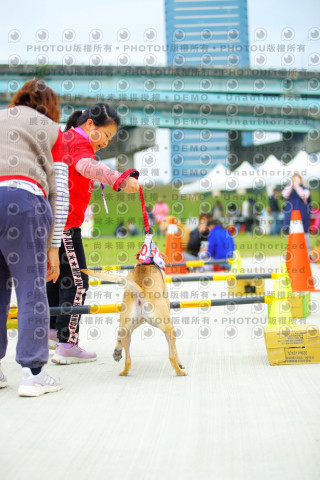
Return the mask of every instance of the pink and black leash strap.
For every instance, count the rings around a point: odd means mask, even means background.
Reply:
[[[113,186],[113,190],[117,192],[120,191],[120,187],[119,187],[123,180],[129,176],[136,178],[138,180],[140,172],[133,168],[131,168],[122,173],[122,174],[116,181]],[[145,232],[146,234],[150,234],[150,227],[146,209],[144,197],[141,185],[139,187],[140,198],[144,224]]]

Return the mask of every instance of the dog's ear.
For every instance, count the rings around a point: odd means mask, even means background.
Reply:
[[[167,264],[171,266],[171,264],[168,258],[164,253],[160,252],[166,263]]]
[[[136,260],[139,260],[139,257],[141,252],[140,251],[135,254]]]

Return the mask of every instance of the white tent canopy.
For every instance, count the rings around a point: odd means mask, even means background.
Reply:
[[[232,190],[242,188],[246,189],[247,188],[254,188],[254,183],[256,176],[256,170],[245,160],[237,169],[232,172],[231,173],[228,169],[229,175],[228,189]],[[235,181],[237,186],[231,188]]]
[[[290,171],[290,177],[296,172],[300,174],[303,178],[308,180],[312,179],[316,177],[320,178],[320,154],[315,154],[309,155],[304,151],[300,151],[297,155],[288,165],[288,169],[292,170]]]
[[[283,165],[274,155],[270,155],[263,164],[262,163],[256,171],[256,188],[262,188],[266,187],[269,195],[272,193],[272,189],[278,184],[280,183],[282,178],[288,176],[290,172],[288,166]]]
[[[214,190],[231,191],[239,189],[250,189],[248,188],[260,189],[267,187],[268,195],[276,185],[283,184],[290,179],[295,172],[300,173],[305,180],[320,179],[320,154],[310,156],[302,150],[289,164],[285,165],[273,155],[269,156],[264,163],[260,165],[258,169],[253,168],[246,160],[235,170],[231,172],[228,168],[221,164],[216,165],[206,176],[180,188],[181,194],[210,192]]]
[[[288,169],[289,167],[291,171],[291,175],[289,176],[292,176],[294,172],[301,173],[306,170],[308,162],[309,155],[304,151],[300,151],[291,161],[288,165]]]
[[[254,188],[255,169],[245,160],[235,171],[231,171],[225,166],[221,164],[216,165],[207,175],[193,183],[184,186],[180,188],[180,194],[201,193],[210,192],[214,190],[231,191],[241,188]]]
[[[217,164],[207,175],[200,179],[194,182],[181,187],[180,190],[180,194],[201,193],[210,192],[213,190],[221,190],[217,185],[217,180],[221,180],[221,178],[225,178],[225,170],[227,170],[225,166],[221,164]]]
[[[179,189],[181,194],[210,192],[214,190],[232,191],[238,188],[252,188],[252,184],[255,170],[248,162],[243,162],[235,171],[231,171],[225,166],[221,164],[216,165],[207,175],[193,183],[184,186]]]

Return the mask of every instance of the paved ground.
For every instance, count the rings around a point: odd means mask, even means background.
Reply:
[[[146,326],[137,330],[133,336],[132,349],[133,364],[131,374],[126,378],[117,376],[123,364],[115,363],[112,359],[118,316],[83,317],[81,345],[98,353],[98,361],[92,364],[63,366],[49,365],[49,371],[62,378],[65,389],[61,392],[36,398],[18,398],[17,393],[21,370],[14,360],[16,339],[14,331],[10,331],[9,351],[2,365],[11,386],[0,391],[0,441],[0,477],[7,480],[70,479],[187,480],[214,478],[218,480],[287,480],[295,478],[302,480],[318,480],[320,475],[320,365],[269,366],[261,327],[267,320],[265,304],[259,312],[248,305],[230,311],[225,307],[214,308],[207,312],[191,309],[172,314],[179,332],[178,349],[189,376],[177,377],[169,364],[167,344],[161,332]],[[121,287],[103,287],[92,289],[89,302],[114,303],[121,300]],[[198,284],[187,283],[182,287],[171,286],[172,293],[177,291],[180,298],[202,290]],[[224,282],[210,284],[210,292],[222,295],[226,290]],[[259,268],[276,268],[280,262],[277,257],[269,257]],[[308,319],[320,325],[319,314],[315,313]],[[248,258],[243,260],[244,268],[255,267]],[[319,266],[313,266],[314,273],[320,274]],[[319,303],[320,298],[313,294],[312,300]],[[267,281],[267,290],[271,289],[272,281]],[[106,298],[106,292],[111,292],[111,298]]]

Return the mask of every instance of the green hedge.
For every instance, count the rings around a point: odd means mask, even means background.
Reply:
[[[111,235],[113,234],[117,225],[122,221],[126,225],[131,221],[137,225],[140,230],[143,230],[143,221],[141,207],[140,197],[138,193],[133,194],[117,193],[113,191],[109,186],[104,189],[106,201],[108,206],[109,214],[106,213],[103,203],[100,186],[96,185],[92,194],[91,202],[94,206],[94,225],[95,229],[94,234],[95,237]],[[241,195],[234,193],[226,193],[222,194],[218,197],[212,197],[211,193],[205,194],[194,194],[180,195],[179,190],[169,185],[161,185],[153,187],[151,190],[144,189],[144,196],[146,204],[152,206],[157,202],[159,196],[169,205],[171,214],[177,217],[184,223],[189,217],[198,217],[200,213],[212,211],[213,206],[217,200],[221,201],[225,210],[228,203],[234,203],[240,208],[244,199],[254,195],[249,194]],[[260,196],[255,195],[255,200],[262,203],[263,205],[267,205],[267,197],[265,192]]]
[[[265,190],[260,193],[255,192],[242,195],[233,192],[229,193],[225,192],[218,197],[213,197],[210,192],[205,194],[192,194],[180,195],[179,190],[169,185],[158,185],[149,190],[144,187],[144,196],[146,204],[152,207],[160,196],[170,207],[170,213],[178,218],[184,223],[189,217],[198,217],[200,213],[207,212],[211,212],[213,206],[217,200],[221,200],[225,212],[228,203],[235,203],[241,212],[241,206],[244,200],[252,196],[259,206],[268,206],[268,198]],[[118,193],[114,192],[111,188],[106,186],[104,190],[106,201],[108,206],[109,214],[106,213],[103,203],[100,186],[96,185],[92,194],[90,203],[94,205],[94,237],[113,235],[117,225],[122,221],[126,225],[131,221],[137,225],[141,232],[143,231],[143,220],[139,193],[132,194]],[[319,190],[312,190],[311,193],[313,202],[319,202]],[[280,200],[280,206],[284,202]]]

